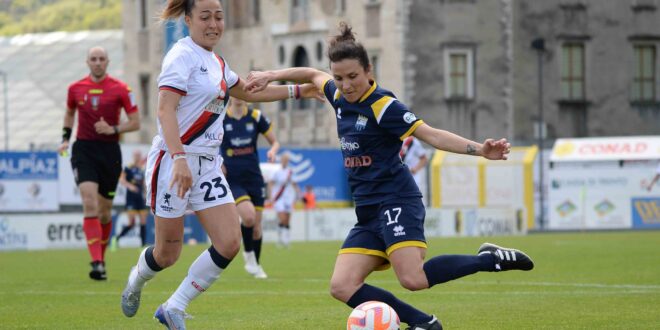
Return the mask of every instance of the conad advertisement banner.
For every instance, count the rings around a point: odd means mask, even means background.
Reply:
[[[14,212],[19,211],[54,211],[59,209],[57,189],[58,163],[56,153],[52,152],[0,152],[0,211]]]
[[[612,160],[616,161],[621,160],[650,160],[660,158],[660,136],[634,136],[630,137],[583,138],[563,139],[558,139],[555,143],[551,156],[551,161],[556,162]]]
[[[550,174],[549,199],[549,229],[610,229],[658,226],[658,192],[650,192],[646,190],[647,183],[654,173],[654,167],[645,168],[641,167],[582,168],[576,166],[575,168],[566,167],[553,169]]]

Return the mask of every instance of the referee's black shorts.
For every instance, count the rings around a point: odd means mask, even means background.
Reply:
[[[120,147],[117,142],[104,142],[96,141],[76,140],[73,145],[72,152],[71,163],[75,180],[78,185],[83,182],[91,181],[99,184],[98,193],[107,199],[113,199],[117,185],[122,169],[122,157]]]

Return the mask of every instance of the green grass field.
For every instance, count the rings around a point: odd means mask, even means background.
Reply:
[[[436,314],[448,329],[660,329],[660,231],[643,232],[574,233],[564,234],[535,234],[524,237],[430,239],[428,256],[443,254],[473,254],[482,242],[487,241],[523,249],[535,260],[536,267],[532,272],[480,273],[419,292],[408,292],[400,287],[391,270],[373,274],[368,282],[392,291],[401,298],[427,312]],[[157,329],[161,326],[151,317],[157,306],[169,297],[186,273],[189,265],[204,247],[188,246],[175,266],[160,273],[143,291],[141,309],[135,317],[128,319],[120,312],[120,296],[129,269],[136,261],[139,249],[122,249],[107,256],[109,281],[100,283],[88,279],[87,250],[74,250],[0,253],[0,328],[109,329]],[[345,321],[351,309],[329,297],[328,284],[339,242],[295,243],[290,250],[277,249],[268,243],[264,248],[263,266],[271,278],[264,280],[254,280],[244,272],[241,257],[236,260],[213,287],[190,305],[187,311],[195,317],[186,323],[189,329],[345,329]]]

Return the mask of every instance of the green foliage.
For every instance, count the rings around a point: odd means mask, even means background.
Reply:
[[[117,29],[121,29],[121,0],[16,0],[0,3],[0,35],[10,35],[59,31],[71,31]]]
[[[391,291],[400,298],[426,312],[437,314],[447,329],[658,329],[660,324],[660,248],[660,231],[624,231],[602,233],[535,234],[519,237],[459,238],[434,238],[429,240],[427,259],[440,254],[474,254],[481,243],[486,241],[522,249],[534,259],[536,268],[529,272],[480,273],[417,292],[409,292],[401,287],[391,270],[373,273],[366,282]],[[158,327],[152,317],[157,306],[166,300],[186,275],[189,265],[207,246],[185,246],[176,265],[159,273],[143,290],[141,309],[134,318],[126,318],[121,314],[119,301],[130,267],[134,265],[140,252],[139,248],[121,248],[115,253],[107,252],[108,282],[94,282],[87,277],[89,255],[85,249],[0,253],[0,329],[154,329]],[[320,330],[343,329],[351,309],[329,296],[329,282],[340,242],[293,243],[292,249],[276,249],[273,244],[265,244],[261,262],[270,279],[256,280],[244,272],[240,253],[211,288],[190,304],[187,311],[196,317],[186,323],[191,329],[311,329]]]

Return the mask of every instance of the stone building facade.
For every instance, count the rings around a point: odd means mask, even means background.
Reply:
[[[224,56],[234,71],[244,78],[252,69],[275,69],[293,66],[308,66],[327,70],[326,39],[335,33],[339,21],[350,23],[372,58],[377,82],[393,92],[427,123],[478,140],[488,137],[506,137],[518,144],[537,143],[541,103],[547,147],[555,138],[581,136],[660,135],[660,121],[658,49],[660,42],[660,8],[657,0],[600,1],[596,0],[492,0],[223,0],[226,16],[226,30],[217,52]],[[125,78],[136,90],[145,119],[140,139],[147,143],[155,132],[156,83],[161,60],[177,29],[157,23],[154,18],[165,2],[161,0],[124,0]],[[319,105],[314,102],[281,102],[257,105],[276,123],[278,137],[285,145],[306,146],[329,146],[337,144],[335,122],[329,105]],[[543,39],[543,52],[532,48],[531,41]],[[542,79],[542,90],[539,86],[539,72]],[[539,104],[540,90],[544,99]]]

